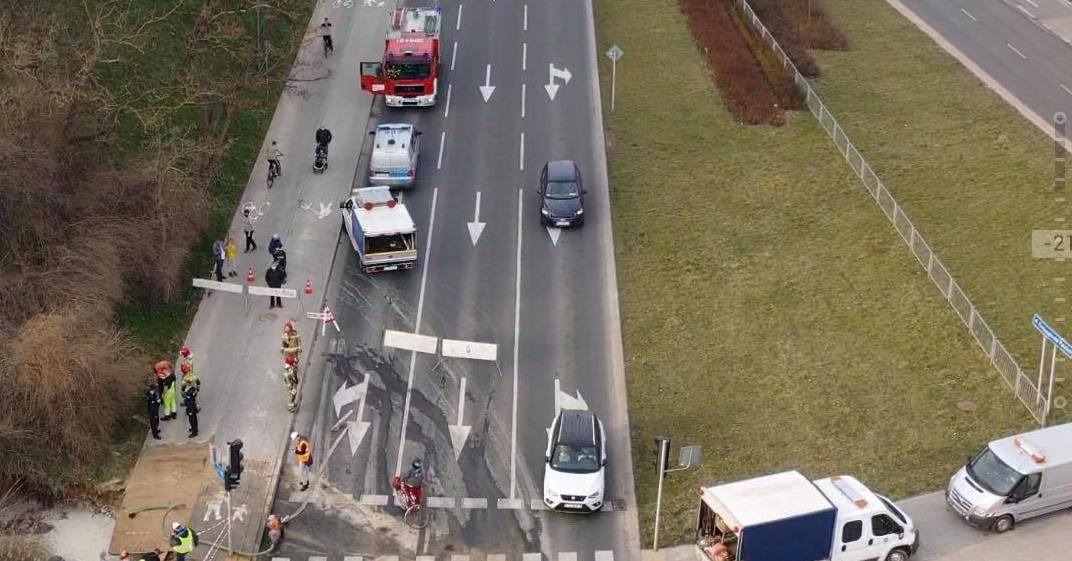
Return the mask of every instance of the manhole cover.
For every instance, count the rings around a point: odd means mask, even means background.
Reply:
[[[961,410],[961,411],[970,412],[977,410],[977,405],[972,401],[965,400],[957,403],[957,408]]]

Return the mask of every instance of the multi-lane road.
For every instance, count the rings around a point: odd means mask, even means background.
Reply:
[[[1064,0],[890,0],[891,4],[930,35],[1026,117],[1050,135],[1053,131],[1053,120],[1056,112],[1072,112],[1072,47],[1067,41],[1072,40],[1072,5]]]
[[[592,11],[590,2],[505,0],[452,1],[442,4],[442,76],[437,106],[424,109],[390,109],[376,103],[369,127],[379,122],[413,122],[423,134],[417,185],[401,195],[419,227],[419,265],[411,271],[364,275],[347,240],[340,237],[328,297],[343,332],[323,339],[316,351],[332,353],[312,431],[321,452],[339,442],[314,492],[291,492],[284,480],[276,510],[287,513],[307,499],[309,506],[288,526],[286,543],[275,556],[298,560],[308,558],[452,556],[454,560],[632,561],[640,558],[636,514]],[[590,516],[565,515],[541,509],[544,450],[556,403],[564,399],[588,407],[603,419],[608,437],[607,509]],[[572,159],[581,167],[587,191],[585,226],[572,231],[542,227],[536,185],[542,165],[553,159]],[[432,522],[421,531],[405,527],[391,501],[390,478],[419,456],[427,467],[426,495]],[[385,329],[495,345],[496,361],[448,358],[383,347]],[[368,149],[356,169],[355,185],[362,186]],[[340,389],[362,384],[364,394],[338,394]],[[341,417],[349,416],[336,432],[329,430]],[[338,411],[331,398],[342,395]]]

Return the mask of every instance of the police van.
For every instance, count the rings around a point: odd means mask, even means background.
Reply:
[[[381,124],[368,134],[374,136],[368,174],[370,185],[382,185],[392,187],[409,187],[414,185],[419,155],[421,133],[411,124],[395,124]]]

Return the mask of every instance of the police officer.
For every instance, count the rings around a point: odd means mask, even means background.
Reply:
[[[156,441],[161,439],[159,424],[160,426],[160,418],[159,414],[162,401],[160,396],[154,383],[147,383],[145,393],[144,391],[152,436]]]
[[[185,407],[189,425],[189,431],[188,438],[192,438],[198,436],[198,419],[197,388],[193,385],[188,385],[183,393],[183,406]]]

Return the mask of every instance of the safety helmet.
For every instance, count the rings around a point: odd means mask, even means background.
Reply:
[[[294,321],[293,320],[289,320],[285,323],[284,327],[284,331],[294,331],[296,326]]]
[[[415,469],[421,469],[422,465],[420,458],[416,458],[412,463],[412,467]]]
[[[190,357],[191,353],[191,350],[185,345],[180,348],[180,355],[184,357]]]
[[[185,363],[181,364],[180,369],[183,374],[187,374],[191,371],[191,367],[188,363]]]
[[[274,233],[272,236],[272,239],[279,239],[279,235],[278,233]]]
[[[295,431],[296,432],[292,432],[290,436],[292,440],[294,440],[298,438],[299,434]]]
[[[177,521],[172,523],[172,527],[173,531],[177,531],[181,529],[182,525]]]

